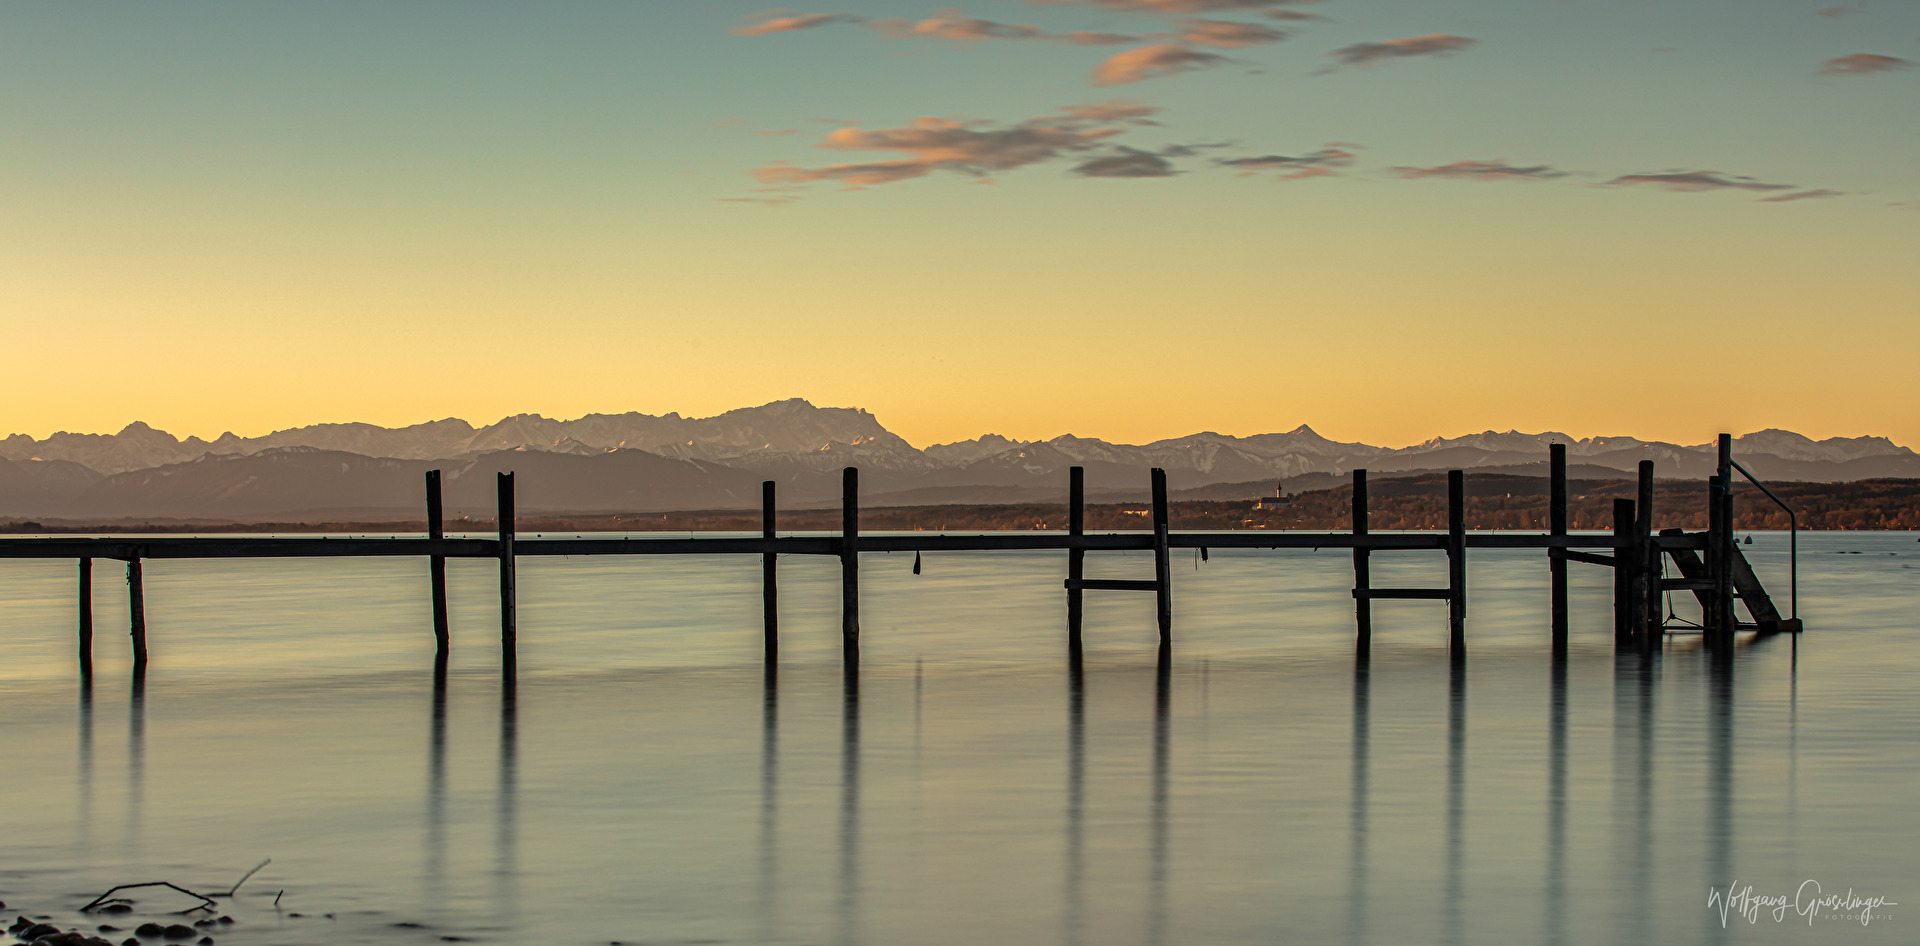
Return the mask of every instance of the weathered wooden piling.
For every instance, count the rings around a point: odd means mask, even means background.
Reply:
[[[1351,530],[1356,542],[1352,552],[1355,581],[1355,603],[1357,628],[1356,655],[1362,658],[1370,656],[1371,632],[1371,613],[1370,550],[1360,544],[1360,538],[1369,532],[1368,507],[1367,469],[1352,470]]]
[[[446,576],[446,560],[444,555],[430,555],[429,568],[433,625],[437,648],[437,660],[444,661],[450,652],[450,644]],[[436,469],[425,472],[425,483],[427,514],[427,534],[430,539],[440,540],[445,538],[441,471]]]
[[[515,529],[514,475],[511,471],[497,474],[497,515],[500,579],[502,671],[509,679],[517,673],[517,607],[516,564],[514,548]]]
[[[770,550],[762,553],[763,607],[763,627],[765,655],[770,665],[777,655],[778,646],[777,579],[777,553]],[[762,514],[763,522],[762,537],[767,540],[776,538],[776,481],[763,481],[762,492]]]
[[[858,469],[850,466],[843,469],[843,526],[839,552],[842,568],[842,624],[844,657],[857,660],[860,627],[859,618],[858,563],[859,530]]]
[[[1082,588],[1079,584],[1084,578],[1085,549],[1072,544],[1068,551],[1067,612],[1069,655],[1077,663],[1082,651],[1083,641],[1082,633],[1084,597]],[[1068,534],[1076,540],[1085,535],[1085,472],[1083,467],[1075,465],[1069,468],[1069,495]]]
[[[1634,641],[1635,622],[1644,609],[1638,606],[1633,594],[1637,570],[1634,540],[1636,521],[1635,500],[1620,498],[1613,501],[1613,533],[1615,548],[1613,557],[1615,642],[1617,648],[1624,649]]]
[[[1653,540],[1654,490],[1655,463],[1651,460],[1640,460],[1638,467],[1635,529],[1633,539],[1636,556],[1634,597],[1639,607],[1635,622],[1634,633],[1644,652],[1650,650],[1653,642],[1663,631],[1660,588],[1662,559],[1661,552]]]
[[[1550,620],[1553,655],[1564,656],[1568,650],[1569,620],[1568,564],[1564,549],[1550,548],[1548,552],[1551,590]],[[1558,537],[1568,535],[1567,453],[1565,444],[1555,443],[1550,445],[1549,470],[1549,535]]]
[[[1725,524],[1730,504],[1725,502],[1729,483],[1719,476],[1708,476],[1707,483],[1707,599],[1701,606],[1701,626],[1707,638],[1707,647],[1717,647],[1734,639],[1734,609],[1732,605],[1734,573],[1730,559],[1730,543],[1723,539],[1735,532]]]
[[[1163,646],[1170,644],[1172,621],[1170,550],[1169,532],[1170,522],[1167,483],[1164,469],[1154,468],[1151,472],[1155,567],[1157,615],[1160,638]]]
[[[127,559],[127,579],[129,591],[129,620],[135,673],[144,672],[148,659],[146,625],[144,613],[144,592],[141,559],[136,555]]]
[[[1737,626],[1734,607],[1734,525],[1733,521],[1731,439],[1729,434],[1721,434],[1717,439],[1716,475],[1709,480],[1709,501],[1711,505],[1709,517],[1708,552],[1709,576],[1712,581],[1712,615],[1705,622],[1709,646],[1730,645]]]
[[[1467,612],[1464,477],[1463,470],[1451,470],[1448,475],[1449,527],[1447,545],[1449,573],[1449,614],[1450,650],[1456,657],[1465,654],[1465,623]]]
[[[92,589],[92,558],[83,557],[78,560],[78,653],[82,677],[90,677],[92,672],[93,636]]]

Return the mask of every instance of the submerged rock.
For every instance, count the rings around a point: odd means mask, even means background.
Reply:
[[[142,938],[159,938],[165,936],[165,927],[157,923],[150,922],[142,924],[135,929],[135,936]]]

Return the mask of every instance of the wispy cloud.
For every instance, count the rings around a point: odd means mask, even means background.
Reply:
[[[1115,122],[1151,126],[1160,124],[1152,118],[1161,110],[1157,107],[1121,99],[1106,102],[1062,107],[1060,111],[1065,112],[1069,117],[1094,122]]]
[[[1287,39],[1288,33],[1263,24],[1195,18],[1177,20],[1181,30],[1176,36],[1179,41],[1194,45],[1233,49],[1280,42]]]
[[[1658,173],[1643,173],[1624,175],[1607,182],[1607,186],[1647,185],[1678,192],[1704,192],[1730,189],[1763,192],[1792,190],[1796,185],[1762,182],[1750,177],[1727,175],[1712,171],[1671,171]]]
[[[1163,43],[1124,51],[1113,55],[1098,66],[1093,75],[1094,84],[1101,86],[1126,84],[1224,64],[1230,61],[1227,57],[1195,49],[1180,43]]]
[[[1248,177],[1265,171],[1277,171],[1279,180],[1297,180],[1336,175],[1340,169],[1352,166],[1356,157],[1352,149],[1358,145],[1335,143],[1317,151],[1300,156],[1268,155],[1229,159],[1217,159],[1215,164],[1238,170]]]
[[[1032,40],[1046,35],[1046,31],[1036,26],[1004,23],[964,16],[953,10],[943,10],[931,17],[917,21],[895,18],[881,19],[870,21],[871,26],[889,38],[935,38],[964,43],[995,39],[1012,40]]]
[[[1109,10],[1163,14],[1182,14],[1263,11],[1271,11],[1320,0],[1028,0],[1031,4],[1041,6],[1092,5]]]
[[[1153,110],[1145,106],[1109,103],[1063,109],[1063,114],[1037,117],[1014,125],[1002,127],[930,117],[919,118],[906,127],[869,130],[842,128],[829,133],[819,147],[831,150],[896,152],[905,156],[894,160],[838,164],[820,168],[806,168],[784,163],[771,164],[754,171],[760,183],[776,187],[834,180],[857,186],[889,184],[926,176],[940,170],[980,177],[1091,151],[1127,130],[1122,125],[1150,123]],[[1094,176],[1158,176],[1162,175],[1081,172]]]
[[[1421,36],[1355,44],[1336,50],[1330,54],[1344,65],[1362,67],[1397,58],[1450,54],[1475,44],[1477,40],[1451,34],[1435,33]]]
[[[1891,56],[1865,53],[1858,53],[1832,59],[1824,62],[1819,74],[1830,75],[1861,75],[1909,69],[1914,65],[1911,61]]]
[[[1091,46],[1124,45],[1140,41],[1138,36],[1082,30],[1048,34],[1044,39],[1076,45]]]
[[[1086,161],[1072,169],[1075,174],[1090,177],[1121,178],[1160,178],[1169,177],[1179,173],[1170,162],[1160,154],[1117,145],[1112,153]]]
[[[1845,192],[1821,188],[1802,191],[1765,198],[1761,202],[1781,203],[1815,199],[1825,199],[1845,196]]]
[[[1491,160],[1468,160],[1430,167],[1415,167],[1399,166],[1392,169],[1393,173],[1404,179],[1426,179],[1433,178],[1455,180],[1486,181],[1535,181],[1565,177],[1569,174],[1546,165],[1526,166],[1510,165],[1499,159]]]
[[[861,18],[850,14],[797,14],[786,11],[777,11],[762,15],[756,23],[736,27],[730,31],[735,35],[756,36],[806,30],[835,24],[861,22]]]

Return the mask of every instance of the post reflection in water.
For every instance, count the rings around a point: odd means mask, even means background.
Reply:
[[[128,747],[128,828],[126,834],[130,844],[137,850],[139,846],[144,777],[145,688],[146,672],[145,665],[136,665],[133,671],[129,700]]]
[[[1367,655],[1356,658],[1353,677],[1351,735],[1350,804],[1349,828],[1350,842],[1348,896],[1348,940],[1353,943],[1366,942],[1368,825],[1369,803],[1370,664]]]
[[[1625,917],[1622,939],[1645,942],[1651,935],[1644,906],[1651,894],[1654,786],[1653,760],[1654,742],[1653,721],[1659,652],[1642,654],[1620,652],[1614,659],[1614,793],[1615,886],[1620,898],[1616,913]]]
[[[436,658],[430,719],[426,814],[426,846],[424,872],[429,902],[442,902],[445,892],[446,806],[447,657],[443,654]]]
[[[758,900],[763,938],[770,938],[777,929],[778,828],[778,769],[779,755],[778,722],[777,668],[773,660],[767,660],[763,673],[760,818],[758,845]]]
[[[1732,756],[1734,655],[1723,649],[1708,655],[1709,668],[1707,720],[1707,867],[1709,875],[1717,883],[1728,883],[1732,877],[1733,767]],[[1726,939],[1726,931],[1717,921],[1708,925],[1717,940]]]
[[[1147,941],[1152,944],[1164,943],[1167,920],[1168,804],[1169,722],[1171,669],[1172,654],[1170,642],[1163,640],[1159,648],[1156,671],[1149,856],[1149,890],[1147,928]]]
[[[79,697],[79,755],[77,776],[78,828],[83,840],[90,834],[93,794],[93,681],[91,672],[84,672],[81,678]]]
[[[496,818],[496,844],[494,877],[495,899],[502,914],[502,922],[510,922],[517,914],[517,838],[517,682],[510,676],[503,680],[500,701]]]
[[[1463,890],[1462,864],[1464,823],[1466,666],[1463,657],[1456,651],[1450,662],[1449,677],[1446,797],[1446,829],[1443,902],[1442,907],[1445,942],[1461,942],[1461,905]]]
[[[1547,942],[1555,944],[1565,942],[1565,895],[1567,780],[1567,654],[1558,651],[1552,658],[1549,718],[1547,859],[1545,901]]]
[[[859,670],[857,653],[849,652],[843,666],[841,789],[839,833],[839,882],[838,913],[840,929],[839,942],[857,943],[859,867],[859,818],[861,766],[860,755]]]
[[[1072,944],[1081,943],[1084,923],[1084,833],[1085,767],[1085,686],[1084,669],[1080,660],[1074,659],[1069,662],[1068,747],[1064,913],[1065,941]]]

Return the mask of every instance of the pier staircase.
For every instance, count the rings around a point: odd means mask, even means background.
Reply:
[[[1680,577],[1660,577],[1661,592],[1688,591],[1693,593],[1705,614],[1714,608],[1716,583],[1707,564],[1693,544],[1706,545],[1709,532],[1687,533],[1679,529],[1662,530],[1656,542],[1680,573]],[[1744,605],[1752,621],[1737,623],[1736,629],[1755,630],[1765,633],[1794,632],[1801,629],[1800,620],[1782,615],[1737,544],[1727,550],[1728,576],[1734,597]],[[1664,624],[1671,624],[1673,620],[1670,606]],[[1668,542],[1676,537],[1683,542]]]

